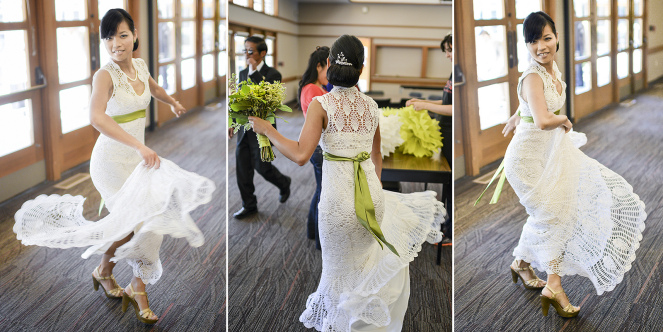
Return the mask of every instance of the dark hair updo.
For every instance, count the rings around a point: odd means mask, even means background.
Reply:
[[[126,22],[129,27],[131,33],[133,34],[135,30],[134,22],[128,12],[120,8],[110,9],[104,16],[101,21],[100,26],[100,37],[104,39],[115,36],[118,27],[123,21]],[[137,50],[139,43],[137,38],[135,42],[134,41],[133,51]]]
[[[329,55],[330,65],[327,71],[327,79],[331,84],[336,86],[351,87],[356,85],[360,76],[360,71],[364,62],[364,48],[362,43],[357,37],[348,35],[343,35],[336,40],[331,47]]]
[[[541,38],[544,30],[546,26],[550,26],[552,31],[555,36],[557,35],[555,24],[551,17],[543,11],[535,12],[528,15],[525,19],[523,23],[523,33],[526,43],[532,43]],[[557,47],[556,51],[560,50],[559,49],[559,43],[557,43]]]

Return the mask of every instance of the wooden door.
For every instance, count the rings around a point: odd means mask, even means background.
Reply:
[[[532,12],[543,10],[544,1],[506,0],[497,1],[491,0],[458,1],[455,6],[457,40],[454,44],[456,62],[465,74],[466,83],[461,87],[459,106],[462,125],[466,162],[466,174],[471,176],[479,174],[480,168],[504,156],[509,140],[504,138],[501,133],[505,122],[518,109],[518,101],[516,89],[519,76],[528,66],[530,57],[524,42],[522,31],[522,23],[525,17]]]

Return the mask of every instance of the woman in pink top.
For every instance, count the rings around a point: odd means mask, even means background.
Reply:
[[[299,103],[305,117],[307,113],[308,107],[314,97],[323,95],[327,93],[325,87],[328,83],[327,76],[327,59],[329,55],[329,48],[325,46],[317,47],[310,57],[307,68],[299,83],[298,98]],[[321,249],[318,231],[318,204],[320,199],[322,176],[322,166],[323,160],[322,151],[319,144],[310,159],[311,164],[313,165],[316,182],[316,190],[311,202],[307,224],[307,234],[308,238],[316,240],[316,248]]]

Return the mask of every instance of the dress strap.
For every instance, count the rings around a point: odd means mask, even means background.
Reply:
[[[336,161],[352,161],[354,168],[355,200],[355,211],[358,218],[363,227],[367,229],[380,245],[383,250],[385,244],[393,253],[400,257],[396,249],[391,244],[386,241],[379,225],[376,220],[375,214],[375,210],[369,189],[367,179],[365,173],[362,169],[360,163],[370,158],[370,153],[363,151],[353,158],[341,157],[326,152],[322,153],[325,160]]]

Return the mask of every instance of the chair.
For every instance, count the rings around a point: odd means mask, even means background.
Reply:
[[[388,98],[373,98],[374,100],[377,104],[378,108],[391,107],[390,99]]]
[[[384,91],[372,90],[368,91],[365,94],[371,97],[376,96],[384,96]]]

